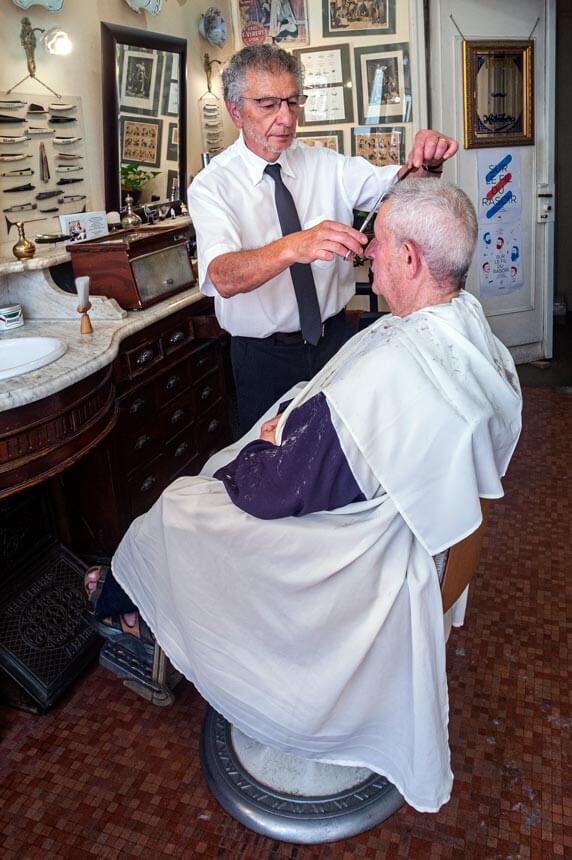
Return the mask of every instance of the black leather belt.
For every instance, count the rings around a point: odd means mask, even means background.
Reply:
[[[305,342],[301,331],[296,331],[294,332],[277,332],[263,339],[267,341],[282,345],[288,345],[301,344]],[[321,339],[325,336],[331,324],[345,314],[344,308],[341,311],[326,320],[322,325],[322,332]]]

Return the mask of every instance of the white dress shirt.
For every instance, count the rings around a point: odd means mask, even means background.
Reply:
[[[188,206],[196,232],[200,290],[215,299],[216,314],[221,327],[234,336],[265,337],[273,333],[298,331],[300,327],[298,311],[289,268],[254,290],[227,298],[220,297],[208,274],[208,267],[215,258],[226,253],[257,249],[282,237],[274,197],[274,180],[263,172],[268,163],[248,149],[241,136],[197,175],[188,192]],[[360,157],[347,157],[325,148],[307,146],[297,140],[279,156],[283,180],[294,198],[302,229],[307,229],[324,220],[332,220],[352,225],[353,209],[370,209],[384,189],[393,183],[398,166],[375,167]],[[312,267],[321,314],[324,321],[339,312],[356,292],[353,263],[337,256],[331,261],[315,261]]]

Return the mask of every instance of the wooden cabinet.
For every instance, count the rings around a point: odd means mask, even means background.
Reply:
[[[132,520],[148,509],[168,484],[181,475],[197,473],[209,456],[229,442],[230,435],[224,366],[225,337],[207,311],[212,307],[208,299],[201,301],[150,326],[125,340],[113,367],[118,409],[117,424],[104,443],[59,479],[66,511],[67,542],[80,554],[111,555]]]

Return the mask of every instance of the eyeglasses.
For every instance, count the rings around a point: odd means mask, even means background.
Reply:
[[[252,97],[242,96],[242,99],[253,101],[262,109],[268,112],[279,112],[283,102],[287,104],[289,109],[293,112],[304,106],[307,100],[307,96],[303,94],[297,94],[285,98],[275,97]]]

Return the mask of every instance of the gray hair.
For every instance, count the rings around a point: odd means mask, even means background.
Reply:
[[[230,101],[239,108],[245,87],[246,72],[250,70],[278,74],[288,73],[294,76],[296,80],[297,92],[301,94],[303,87],[303,69],[297,58],[283,49],[265,44],[244,47],[230,58],[222,72],[223,92],[225,101]]]
[[[477,237],[477,222],[474,208],[468,197],[460,188],[436,178],[415,177],[392,186],[386,198],[391,204],[384,219],[384,225],[393,235],[398,242],[410,240],[418,246],[432,275],[438,283],[454,283],[461,286],[465,279],[473,254]]]

